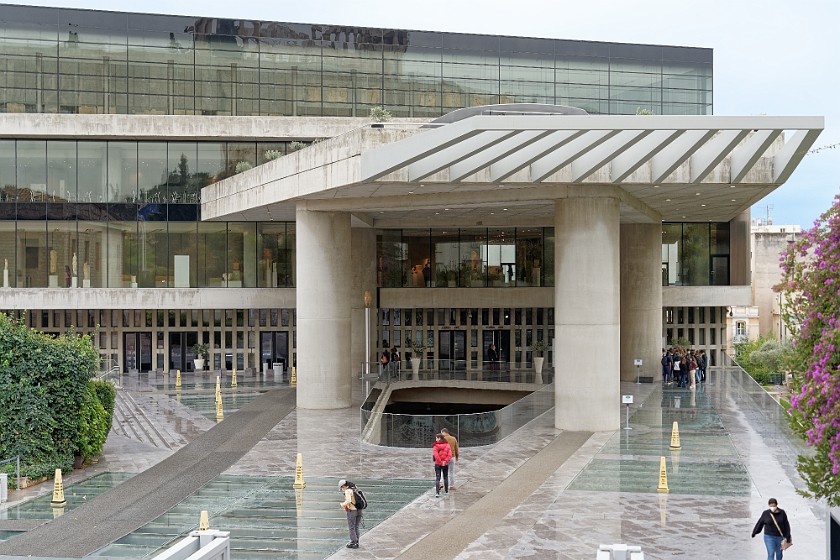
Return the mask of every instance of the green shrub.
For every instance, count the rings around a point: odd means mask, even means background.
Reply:
[[[85,460],[89,459],[101,453],[111,424],[108,423],[109,415],[98,398],[96,389],[89,383],[79,413],[80,425],[76,445],[75,454],[81,455]]]
[[[94,389],[99,400],[107,414],[107,419],[108,431],[111,427],[115,405],[115,390],[113,385],[109,382],[101,380],[93,380],[89,383]]]
[[[99,359],[89,336],[70,332],[55,337],[26,327],[24,323],[4,314],[0,314],[0,458],[21,457],[21,475],[33,478],[52,475],[56,468],[71,469],[81,423],[80,412],[88,390],[88,383]]]

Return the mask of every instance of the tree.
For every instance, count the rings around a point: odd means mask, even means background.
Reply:
[[[796,243],[790,245],[781,257],[782,281],[776,288],[784,294],[783,319],[794,336],[788,363],[793,374],[790,407],[791,426],[814,450],[813,457],[799,456],[798,469],[807,485],[807,491],[800,491],[803,495],[818,499],[824,498],[833,506],[840,505],[840,439],[840,194],[833,204]]]

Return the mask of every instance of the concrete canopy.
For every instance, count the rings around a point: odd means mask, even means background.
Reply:
[[[572,189],[610,190],[619,194],[621,223],[653,223],[663,221],[729,221],[785,182],[824,128],[824,118],[804,116],[787,117],[523,115],[481,115],[436,127],[389,123],[380,128],[365,127],[311,146],[205,188],[202,194],[202,215],[205,220],[294,220],[294,206],[305,199],[308,209],[352,212],[354,224],[378,227],[417,227],[489,225],[553,225],[553,200],[568,196]]]

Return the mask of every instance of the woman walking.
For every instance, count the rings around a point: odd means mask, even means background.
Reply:
[[[753,539],[763,528],[764,532],[764,539],[768,560],[782,560],[783,556],[783,550],[791,545],[791,530],[786,513],[779,507],[776,498],[770,498],[768,502],[769,509],[763,511],[752,532]]]
[[[435,468],[435,497],[440,497],[440,479],[442,474],[444,483],[444,493],[448,494],[449,487],[448,476],[448,465],[452,458],[452,451],[450,445],[442,434],[437,434],[436,439],[433,445],[433,456]]]

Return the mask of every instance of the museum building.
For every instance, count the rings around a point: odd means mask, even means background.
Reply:
[[[5,262],[0,308],[44,332],[90,331],[105,363],[126,371],[191,370],[195,342],[210,346],[210,369],[262,369],[269,363],[298,364],[300,407],[346,407],[363,362],[394,346],[406,357],[421,340],[428,369],[482,371],[494,342],[500,363],[513,370],[530,368],[533,342],[545,341],[559,380],[583,386],[580,403],[608,402],[621,380],[635,378],[634,359],[643,359],[646,374],[656,378],[660,347],[682,338],[707,351],[714,365],[726,344],[725,307],[750,303],[749,207],[786,180],[823,128],[821,117],[713,117],[712,112],[712,52],[706,49],[0,5],[0,256]],[[365,307],[374,311],[369,355],[365,346]],[[373,123],[369,114],[383,106],[393,118]],[[611,413],[587,428],[618,425]],[[599,374],[588,378],[595,355]]]

